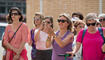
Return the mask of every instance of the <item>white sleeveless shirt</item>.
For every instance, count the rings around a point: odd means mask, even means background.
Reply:
[[[39,40],[37,40],[36,45],[36,49],[41,50],[48,50],[52,49],[52,46],[48,48],[46,48],[46,41],[48,37],[48,34],[42,31],[40,31],[39,38]],[[36,29],[34,33],[35,33],[36,36],[37,31],[38,33],[39,29]],[[35,37],[35,36],[34,36],[34,37]]]

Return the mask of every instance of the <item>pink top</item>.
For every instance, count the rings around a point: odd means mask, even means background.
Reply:
[[[102,46],[104,41],[103,40],[103,39],[100,34],[98,30],[97,31],[97,32],[92,34],[88,32],[88,28],[83,39],[83,42],[82,39],[83,30],[80,31],[77,37],[77,40],[75,41],[80,42],[82,41],[83,45],[83,60],[103,60],[103,56],[104,56],[101,49]]]
[[[29,31],[27,26],[25,26],[27,25],[23,23],[19,29],[16,33],[16,34],[12,40],[11,40],[10,44],[14,47],[16,48],[20,48],[20,44],[24,41],[24,42],[28,41],[28,31]],[[13,36],[14,32],[12,29],[11,24],[10,24],[6,27],[5,32],[5,33],[3,37],[4,41],[3,43],[5,46],[6,42],[7,44],[8,42],[11,38]],[[11,52],[7,51],[7,55],[6,58],[9,57],[10,53]],[[21,22],[19,25],[20,27]],[[25,47],[24,48],[25,50]]]

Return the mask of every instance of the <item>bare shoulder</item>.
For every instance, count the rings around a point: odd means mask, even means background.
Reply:
[[[74,37],[74,34],[73,33],[69,33],[68,37]]]

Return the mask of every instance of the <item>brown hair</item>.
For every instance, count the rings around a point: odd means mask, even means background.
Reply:
[[[17,11],[18,13],[21,17],[20,16],[19,21],[23,21],[23,16],[19,8],[15,7],[12,7],[9,11],[9,13],[7,17],[8,24],[9,22],[10,24],[14,22],[13,21],[11,17],[11,14],[13,10]]]
[[[75,20],[74,27],[75,28],[79,27],[78,26],[78,25],[83,24],[85,27],[85,23],[81,20],[77,20],[76,22]],[[73,32],[75,36],[77,33],[77,32],[74,28],[74,32]]]
[[[53,29],[53,17],[51,16],[46,16],[45,19],[49,19],[52,24],[51,26]]]

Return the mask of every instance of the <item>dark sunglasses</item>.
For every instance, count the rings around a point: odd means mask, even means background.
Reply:
[[[15,15],[14,16],[20,15],[17,13],[11,13],[11,16]]]
[[[52,22],[46,21],[47,24],[50,24]]]
[[[105,21],[105,17],[104,19],[99,19],[100,22]]]
[[[87,23],[87,26],[91,26],[89,25],[95,26],[97,24],[95,23]]]
[[[63,23],[67,22],[67,20],[63,20],[59,19],[57,20],[59,24],[61,21]]]

